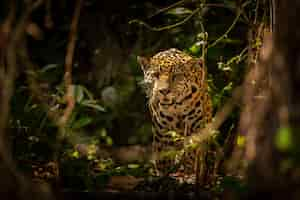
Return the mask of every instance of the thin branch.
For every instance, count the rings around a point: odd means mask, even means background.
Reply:
[[[64,77],[65,81],[66,93],[65,97],[67,104],[67,106],[65,110],[63,115],[60,120],[60,124],[63,125],[66,123],[72,113],[73,110],[75,105],[75,102],[73,94],[72,81],[72,69],[73,59],[75,48],[77,36],[78,23],[80,15],[82,0],[77,0],[77,1],[73,17],[70,28],[69,38],[69,42],[67,47],[67,51],[65,59],[65,73]]]
[[[183,20],[177,23],[171,25],[160,27],[153,27],[147,23],[141,20],[136,19],[129,21],[129,25],[130,24],[136,23],[144,26],[150,30],[153,31],[161,31],[174,28],[181,25],[185,23],[198,12],[204,7],[214,7],[229,8],[229,7],[223,4],[218,4],[210,3],[206,4],[200,4],[202,5],[201,7],[196,9],[187,17]],[[148,17],[146,18],[149,19],[155,16],[168,10],[184,3],[185,3],[186,0],[182,0],[182,1],[177,2],[167,7],[161,9],[156,12]],[[230,31],[230,30],[222,36],[220,37],[223,37],[227,35]],[[245,3],[243,5],[245,6],[249,3]],[[232,27],[228,28],[230,29],[234,28]],[[221,40],[224,38],[218,38]],[[241,13],[238,14],[241,15]],[[247,2],[249,2],[248,0]]]
[[[239,63],[243,61],[243,60],[247,58],[247,54],[245,53],[247,53],[249,48],[247,47],[245,47],[238,55],[234,56],[230,59],[224,64],[224,67],[229,66],[234,63],[238,64]]]
[[[166,11],[182,4],[184,4],[186,0],[182,0],[180,1],[179,1],[171,5],[164,8],[160,9],[156,12],[147,17],[149,19],[157,15]]]
[[[227,30],[227,31],[216,40],[212,43],[213,44],[208,45],[208,48],[214,47],[215,46],[221,41],[228,36],[228,35],[235,26],[241,14],[241,11],[238,10],[237,15],[234,20],[230,27]]]
[[[187,0],[183,0],[179,1],[171,5],[164,8],[160,9],[154,13],[147,17],[147,19],[149,19],[155,16],[171,9],[177,6],[184,4]],[[233,8],[225,5],[226,4],[216,3],[208,3],[206,4],[207,3],[203,4],[203,7],[208,7],[225,8],[231,9]]]
[[[211,7],[224,8],[229,8],[230,9],[234,7],[226,6],[225,4],[217,3],[208,3],[203,6],[207,7]]]
[[[46,15],[45,13],[44,23],[45,27],[47,27],[49,29],[53,28],[54,24],[52,17],[52,13],[51,8],[52,10],[52,4],[51,0],[46,0]]]
[[[174,28],[179,26],[185,23],[190,19],[198,12],[202,9],[198,8],[196,9],[188,16],[183,20],[174,24],[166,26],[160,27],[153,27],[146,23],[140,20],[134,19],[136,20],[132,20],[128,23],[130,24],[137,23],[144,26],[150,30],[153,31],[157,31],[157,32],[166,30]]]
[[[256,24],[258,19],[258,14],[259,14],[258,10],[259,10],[260,1],[257,1],[256,4],[255,10],[255,14],[253,22],[253,24]]]

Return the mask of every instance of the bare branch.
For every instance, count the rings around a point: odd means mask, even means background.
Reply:
[[[202,9],[200,8],[195,9],[189,16],[188,16],[183,20],[174,24],[166,26],[160,27],[153,27],[146,23],[140,20],[134,19],[136,20],[132,20],[128,23],[130,24],[137,23],[144,26],[149,29],[153,31],[162,31],[174,28],[179,26],[185,23],[190,19],[197,13]]]
[[[154,13],[147,17],[149,19],[155,16],[168,10],[180,5],[185,3],[186,1],[187,0],[183,0],[179,1],[171,5],[158,10],[158,11]]]
[[[237,14],[232,24],[231,25],[224,34],[220,36],[217,40],[215,40],[212,44],[208,45],[208,48],[214,47],[215,46],[221,41],[225,38],[229,36],[228,35],[234,27],[239,19],[241,14],[241,11],[238,10]]]
[[[63,125],[66,123],[70,116],[72,112],[75,105],[74,96],[73,98],[72,81],[72,69],[73,59],[75,47],[77,36],[77,28],[80,15],[81,5],[82,0],[77,0],[77,1],[70,29],[69,38],[69,43],[67,47],[67,51],[65,61],[65,75],[64,77],[65,81],[66,93],[65,98],[67,102],[67,106],[65,110],[63,115],[60,120],[60,124]]]

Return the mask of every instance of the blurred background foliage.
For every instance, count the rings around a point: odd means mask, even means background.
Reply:
[[[42,104],[31,92],[28,79],[28,70],[25,66],[19,65],[15,89],[11,104],[11,115],[9,126],[14,156],[17,160],[44,163],[54,160],[59,160],[61,178],[65,187],[82,189],[99,188],[111,174],[133,174],[141,176],[150,168],[146,165],[142,167],[136,160],[121,165],[110,157],[118,148],[130,145],[135,145],[138,150],[140,146],[147,146],[152,143],[151,120],[147,108],[147,100],[143,89],[140,85],[143,75],[136,59],[138,55],[151,56],[159,51],[171,48],[181,49],[196,57],[205,56],[207,67],[209,83],[215,111],[220,109],[235,87],[241,84],[246,70],[247,51],[249,47],[248,34],[250,29],[256,26],[254,19],[261,22],[267,19],[265,11],[257,8],[258,1],[212,0],[168,0],[164,1],[154,0],[141,1],[129,0],[111,2],[106,0],[84,0],[80,14],[72,75],[73,83],[72,87],[75,98],[75,107],[62,133],[63,137],[59,135],[57,126],[48,115],[49,110],[45,109]],[[67,105],[65,100],[64,65],[69,31],[76,1],[66,0],[52,0],[47,3],[48,6],[42,6],[33,12],[26,30],[26,42],[31,61],[36,65],[34,74],[43,93],[39,94],[52,111],[60,112]],[[235,110],[221,128],[221,135],[226,135],[230,130],[236,134],[238,111]],[[9,11],[10,1],[1,1],[0,6],[0,20],[2,23]],[[24,1],[17,1],[17,16],[21,15],[25,6]],[[54,155],[59,140],[59,156]],[[202,48],[205,43],[209,48]],[[218,39],[217,45],[212,44]],[[259,40],[255,44],[259,46]]]

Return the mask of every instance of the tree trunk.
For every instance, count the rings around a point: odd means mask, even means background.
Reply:
[[[285,0],[283,1],[277,1],[276,10],[276,21],[274,33],[266,37],[260,55],[260,62],[250,72],[247,77],[245,83],[245,92],[244,99],[245,107],[242,112],[240,128],[242,132],[246,134],[247,141],[246,148],[246,158],[250,164],[248,175],[250,185],[254,190],[265,191],[278,191],[278,188],[291,191],[287,196],[293,198],[297,189],[296,187],[300,182],[300,175],[299,160],[300,150],[298,147],[300,143],[300,136],[298,132],[300,125],[300,52],[300,1]]]

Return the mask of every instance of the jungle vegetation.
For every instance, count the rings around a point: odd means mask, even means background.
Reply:
[[[105,0],[2,0],[0,4],[0,121],[1,186],[0,190],[21,199],[26,192],[33,196],[48,193],[44,198],[53,199],[51,191],[145,191],[150,192],[173,191],[194,191],[223,199],[239,199],[240,195],[260,194],[251,191],[284,191],[289,188],[292,192],[283,195],[293,198],[297,198],[297,190],[291,190],[299,184],[299,138],[297,134],[299,117],[298,94],[299,68],[299,12],[300,4],[290,0],[276,2],[272,0],[148,0],[144,1],[128,0],[114,2]],[[204,59],[207,67],[209,90],[213,100],[214,116],[212,140],[222,147],[222,161],[218,167],[217,181],[211,186],[203,188],[177,182],[172,179],[155,177],[150,161],[152,136],[151,123],[145,92],[141,86],[143,75],[136,56],[149,56],[169,48],[176,48]]]

